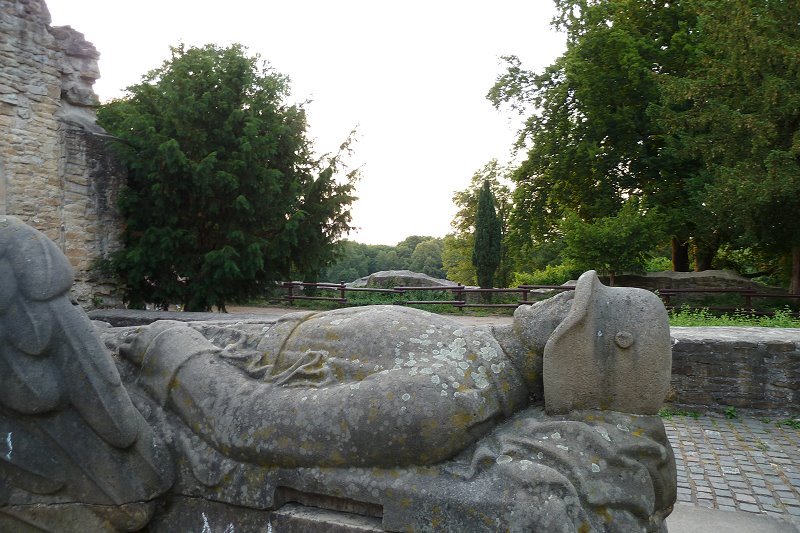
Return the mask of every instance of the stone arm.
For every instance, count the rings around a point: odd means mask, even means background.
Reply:
[[[448,459],[485,434],[503,414],[500,407],[489,402],[474,388],[442,395],[442,387],[431,382],[431,376],[423,374],[409,375],[408,370],[386,370],[368,375],[363,380],[332,384],[316,388],[286,386],[254,379],[222,358],[223,352],[195,330],[176,322],[159,322],[139,332],[131,343],[121,346],[121,353],[142,365],[140,383],[157,401],[180,416],[190,428],[217,449],[234,458],[257,464],[286,467],[313,466],[362,466],[385,467],[432,464]],[[326,365],[333,376],[340,361],[317,352],[308,354],[309,366]],[[300,366],[296,370],[301,372],[313,370]]]

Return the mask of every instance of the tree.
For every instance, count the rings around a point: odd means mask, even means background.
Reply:
[[[682,75],[666,76],[665,88],[671,105],[671,112],[664,115],[674,135],[682,137],[685,144],[695,149],[710,177],[706,202],[721,219],[729,222],[728,230],[742,245],[765,249],[792,257],[791,293],[800,294],[800,229],[796,215],[800,210],[800,13],[795,3],[767,0],[733,0],[723,3],[704,0],[694,0],[698,18],[696,37],[699,56],[697,67]]]
[[[505,240],[508,224],[508,218],[511,211],[511,191],[508,185],[507,170],[498,164],[497,160],[493,160],[474,173],[467,188],[454,193],[453,200],[458,210],[451,223],[454,232],[446,236],[443,243],[442,260],[448,279],[467,285],[474,285],[478,282],[472,261],[475,227],[479,196],[484,183],[488,181],[494,198],[501,227],[501,238],[500,265],[496,271],[498,285],[506,286],[510,278],[511,262]]]
[[[124,249],[113,258],[114,267],[126,285],[127,299],[136,305],[148,301],[160,304],[181,303],[189,310],[205,310],[264,292],[276,280],[288,277],[293,270],[314,277],[332,258],[334,244],[342,233],[350,229],[350,212],[356,175],[353,171],[340,176],[349,139],[337,155],[315,159],[306,136],[306,118],[302,107],[283,103],[289,95],[289,80],[245,52],[241,46],[189,48],[172,48],[171,59],[142,77],[141,83],[128,88],[128,96],[100,107],[98,122],[119,140],[116,145],[128,172],[128,183],[118,202],[125,220]]]
[[[516,186],[508,240],[514,250],[533,251],[542,243],[559,239],[559,226],[566,212],[573,212],[586,222],[614,215],[629,197],[641,197],[649,207],[657,207],[669,219],[676,270],[688,270],[688,245],[692,236],[708,231],[699,192],[704,186],[697,161],[688,155],[685,147],[666,134],[652,111],[662,98],[658,75],[665,72],[682,73],[694,63],[694,53],[689,36],[694,23],[693,13],[680,2],[665,0],[559,0],[556,27],[567,33],[567,51],[539,75],[523,69],[517,57],[507,57],[507,69],[487,95],[496,107],[506,103],[523,114],[530,106],[535,111],[528,119],[516,147],[527,148],[527,158],[513,175]]]
[[[410,258],[409,269],[415,272],[423,273],[436,278],[445,278],[445,273],[442,266],[442,239],[438,238],[434,238],[419,243],[415,248]]]
[[[615,215],[599,218],[590,223],[584,221],[574,213],[569,213],[560,226],[564,234],[565,249],[562,256],[581,270],[594,269],[609,275],[611,286],[615,284],[616,275],[626,271],[643,271],[648,252],[652,251],[663,238],[663,218],[654,211],[644,212],[637,201],[629,199]]]
[[[417,246],[422,242],[434,239],[432,236],[426,236],[412,235],[399,242],[395,247],[396,254],[404,266],[407,269],[412,255]]]
[[[501,224],[495,209],[495,201],[489,181],[485,181],[480,192],[475,220],[474,246],[472,257],[472,262],[475,267],[478,283],[481,288],[493,288],[495,273],[500,264],[501,246]]]

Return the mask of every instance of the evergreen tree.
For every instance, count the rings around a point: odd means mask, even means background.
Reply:
[[[506,169],[498,164],[497,160],[492,160],[472,175],[468,188],[454,193],[453,202],[458,209],[451,223],[454,232],[445,237],[442,249],[442,261],[449,280],[468,285],[475,285],[477,281],[475,267],[472,262],[472,258],[478,201],[484,182],[488,181],[494,198],[501,227],[501,261],[496,273],[498,285],[506,287],[509,282],[511,267],[508,250],[504,241],[508,225],[508,217],[511,210],[511,193]]]
[[[205,310],[263,293],[277,280],[288,278],[292,270],[313,278],[333,257],[333,245],[348,228],[356,174],[340,175],[343,165],[340,154],[316,160],[306,136],[306,118],[302,107],[283,103],[289,95],[289,80],[245,52],[241,46],[188,48],[172,48],[172,58],[145,75],[139,84],[127,88],[129,96],[102,106],[98,114],[99,123],[118,139],[119,154],[128,171],[128,182],[118,204],[125,219],[124,249],[113,258],[113,265],[126,286],[127,299],[134,305],[146,302],[184,304],[187,310]]]
[[[501,259],[501,225],[495,209],[495,200],[488,180],[484,182],[479,196],[475,222],[475,228],[474,245],[472,257],[472,262],[475,267],[478,283],[481,288],[492,288],[494,284],[494,278]]]

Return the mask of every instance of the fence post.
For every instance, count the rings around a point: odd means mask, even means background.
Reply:
[[[289,303],[289,305],[293,305],[293,284],[290,282],[286,282],[285,281],[284,286],[288,291],[287,299]]]
[[[456,291],[455,292],[456,297],[455,299],[462,302],[462,305],[466,304],[466,293],[462,290],[466,288],[465,287],[465,286],[461,284],[459,284]],[[461,310],[463,310],[463,307],[460,307]]]
[[[341,299],[346,300],[346,290],[345,283],[342,281],[340,281],[340,295]]]

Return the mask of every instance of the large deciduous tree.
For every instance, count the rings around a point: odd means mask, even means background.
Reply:
[[[356,173],[343,173],[342,151],[333,157],[314,158],[306,133],[306,119],[302,106],[285,104],[289,94],[289,80],[246,52],[241,46],[173,47],[171,59],[143,77],[141,83],[128,88],[128,96],[104,105],[98,113],[99,123],[116,137],[121,158],[128,170],[128,181],[119,201],[125,221],[124,248],[112,261],[125,284],[130,302],[183,303],[188,310],[204,310],[263,292],[274,281],[288,276],[293,271],[312,278],[331,260],[334,243],[349,227]]]
[[[668,218],[675,251],[675,270],[688,270],[688,245],[691,237],[706,232],[702,202],[697,192],[704,187],[697,163],[674,138],[667,136],[651,108],[662,100],[658,76],[665,72],[684,72],[692,63],[694,55],[690,35],[694,22],[692,12],[684,8],[683,3],[666,0],[559,0],[556,27],[567,34],[567,51],[540,74],[525,70],[517,58],[509,56],[506,73],[500,77],[488,96],[496,106],[507,103],[521,112],[533,108],[517,145],[528,149],[527,158],[513,176],[516,182],[509,240],[517,250],[535,249],[537,244],[559,238],[559,225],[566,212],[573,212],[586,222],[614,215],[629,197],[641,197],[647,206],[656,207]]]
[[[492,288],[494,284],[495,274],[501,261],[501,223],[496,212],[495,201],[489,181],[485,181],[479,195],[475,223],[474,244],[472,258],[472,262],[475,267],[478,283],[481,288]]]
[[[683,137],[685,145],[694,148],[711,177],[707,202],[720,218],[729,222],[728,231],[743,244],[788,255],[792,258],[791,292],[800,294],[800,224],[796,221],[800,208],[800,10],[795,2],[764,0],[731,0],[724,2],[694,0],[698,16],[697,35],[699,59],[696,67],[684,75],[671,75],[665,85],[673,112],[665,114],[674,135]]]

